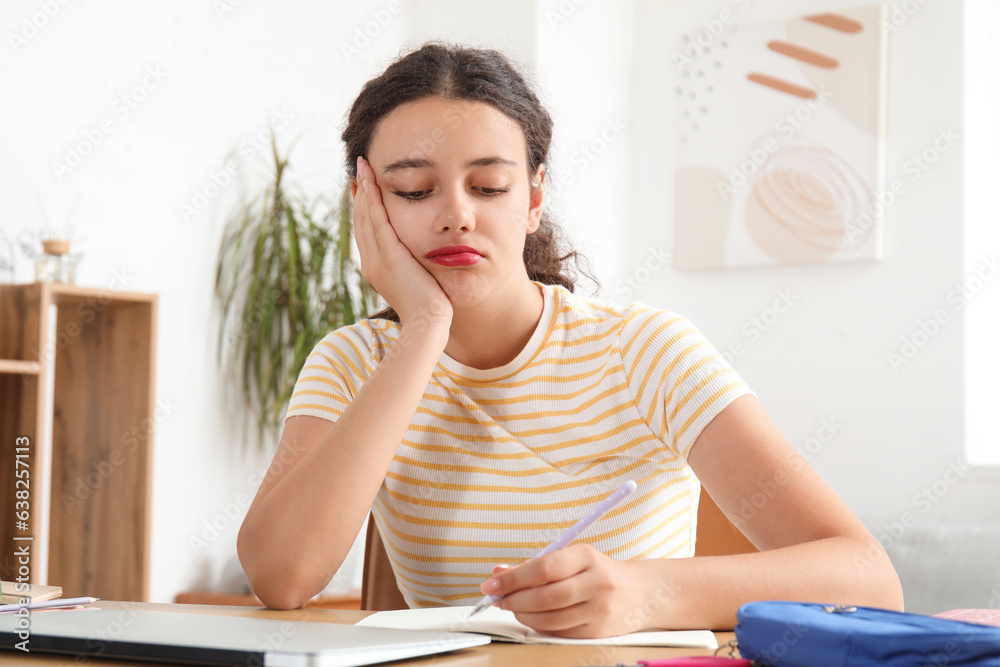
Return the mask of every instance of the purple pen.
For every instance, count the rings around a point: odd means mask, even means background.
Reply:
[[[628,495],[637,488],[636,482],[629,480],[604,500],[593,508],[588,514],[578,521],[554,541],[533,557],[532,559],[543,556],[569,545],[584,531],[623,500]],[[491,606],[503,597],[489,594],[483,597],[470,614],[470,617]]]

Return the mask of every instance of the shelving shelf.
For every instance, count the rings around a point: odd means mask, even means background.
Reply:
[[[48,583],[62,586],[65,597],[89,595],[106,599],[148,601],[153,432],[155,403],[156,295],[50,283],[0,284],[0,547],[0,578],[14,581],[18,568],[14,546],[31,542],[30,581],[37,584],[44,569]],[[28,438],[29,499],[31,516],[27,530],[18,528],[15,513],[15,449],[20,438]],[[32,537],[31,541],[15,541],[15,537]]]
[[[0,359],[0,373],[16,374],[23,375],[37,375],[41,372],[42,366],[40,362],[6,359]]]

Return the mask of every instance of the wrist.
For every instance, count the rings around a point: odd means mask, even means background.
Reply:
[[[400,323],[404,333],[411,334],[426,334],[431,337],[443,337],[446,341],[450,333],[453,311],[450,301],[445,297],[434,300],[412,312],[400,316]]]
[[[446,347],[450,334],[450,323],[425,319],[417,319],[401,324],[401,330],[394,348],[411,348],[425,352],[433,356],[435,363]]]
[[[690,583],[687,579],[684,566],[689,559],[654,558],[627,561],[629,581],[635,592],[634,615],[637,624],[642,626],[637,630],[649,630],[666,629],[670,630],[691,629],[700,629],[699,621],[692,617],[697,615],[696,610],[687,608],[692,599],[701,600],[701,596],[697,595],[692,596]]]

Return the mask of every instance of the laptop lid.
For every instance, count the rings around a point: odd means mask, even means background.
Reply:
[[[20,651],[19,644],[31,652],[178,662],[206,665],[253,667],[351,667],[438,653],[490,643],[489,637],[470,633],[400,630],[360,627],[342,624],[129,609],[35,612],[24,618],[12,613],[0,614],[0,649]]]

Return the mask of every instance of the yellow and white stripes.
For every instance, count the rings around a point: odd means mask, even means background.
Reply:
[[[496,563],[514,563],[534,555],[623,482],[634,478],[639,488],[628,500],[589,529],[581,539],[618,560],[692,556],[699,484],[685,461],[702,428],[736,397],[753,392],[689,321],[674,313],[642,306],[618,307],[574,295],[561,287],[543,285],[544,312],[526,348],[509,365],[484,371],[467,367],[442,354],[374,503],[373,513],[407,602],[412,606],[474,604],[481,596],[477,587]],[[336,420],[398,336],[398,324],[371,319],[330,333],[314,349],[301,373],[286,416],[309,415]]]

